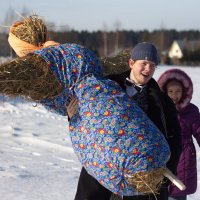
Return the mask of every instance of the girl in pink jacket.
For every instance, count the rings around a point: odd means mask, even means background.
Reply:
[[[188,194],[192,194],[195,193],[197,186],[197,175],[196,152],[195,147],[193,141],[193,136],[199,145],[200,147],[200,116],[198,107],[190,102],[192,98],[193,90],[193,84],[189,76],[183,71],[179,69],[170,69],[163,73],[160,77],[158,81],[160,87],[173,101],[175,103],[181,128],[182,144],[182,151],[178,165],[177,169],[177,173],[178,177],[186,186],[186,190],[182,191],[173,185],[172,184],[169,188],[170,199],[181,200],[186,200]]]

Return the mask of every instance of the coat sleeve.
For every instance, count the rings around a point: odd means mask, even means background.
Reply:
[[[175,175],[180,155],[182,150],[181,137],[181,130],[179,122],[177,116],[177,112],[174,104],[170,98],[166,95],[164,95],[165,101],[164,109],[165,115],[166,120],[167,132],[166,138],[170,147],[171,152],[171,156],[167,164],[167,166]]]
[[[151,86],[149,89],[149,93],[153,98],[158,108],[159,106],[160,112],[160,117],[161,119],[159,124],[157,124],[164,135],[168,143],[170,148],[171,154],[169,161],[167,163],[167,167],[175,174],[177,174],[177,167],[180,155],[182,150],[181,137],[181,130],[179,122],[177,116],[177,112],[175,106],[173,102],[166,94],[162,92],[158,89],[154,88]]]
[[[200,147],[200,115],[199,110],[196,106],[196,110],[195,108],[193,118],[194,120],[192,124],[192,131],[193,135],[197,142]]]

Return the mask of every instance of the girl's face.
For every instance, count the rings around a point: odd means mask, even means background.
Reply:
[[[175,81],[171,82],[170,81],[167,85],[167,92],[168,96],[172,99],[175,104],[178,104],[180,101],[182,97],[183,93],[182,85],[179,83]]]

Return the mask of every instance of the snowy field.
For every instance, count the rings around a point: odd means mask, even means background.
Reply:
[[[68,123],[67,118],[51,113],[44,109],[41,105],[37,105],[33,102],[19,101],[19,99],[10,100],[2,99],[0,101],[0,185],[0,200],[73,200],[75,193],[81,167],[71,146],[70,138],[68,132]],[[194,93],[192,101],[195,104],[200,108],[200,77],[200,67],[196,68],[184,67],[183,70],[191,76],[194,84]],[[196,193],[188,197],[188,200],[200,200],[200,148],[197,147],[198,173],[198,188]],[[162,72],[163,72],[170,67],[165,66],[159,66],[155,73],[155,79],[157,79]]]

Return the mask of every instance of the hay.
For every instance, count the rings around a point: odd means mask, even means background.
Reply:
[[[146,194],[158,194],[158,192],[161,187],[161,185],[165,182],[163,181],[164,177],[163,175],[165,171],[165,168],[161,168],[154,170],[150,170],[146,172],[140,172],[133,175],[128,175],[126,176],[126,180],[127,180],[129,184],[135,188],[137,192],[140,192]]]
[[[116,55],[111,57],[105,57],[100,59],[101,61],[101,63],[104,69],[104,75],[114,74],[118,74],[123,72],[129,69],[130,69],[128,62],[130,58],[130,49],[126,49],[120,52]]]
[[[62,88],[55,76],[47,64],[42,58],[37,55],[30,54],[20,58],[17,58],[13,61],[2,64],[0,68],[0,92],[1,92],[11,97],[22,95],[27,97],[33,100],[40,100],[44,99],[48,97],[52,97],[58,94],[62,91]],[[39,47],[43,45],[47,40],[48,35],[46,26],[43,20],[39,18],[36,14],[31,15],[31,16],[23,18],[23,21],[16,22],[11,28],[11,32],[17,37],[22,40],[28,43]]]
[[[47,98],[52,97],[58,94],[62,91],[62,87],[51,70],[47,64],[42,58],[37,55],[29,54],[29,55],[22,57],[17,58],[12,61],[2,64],[0,68],[0,92],[7,95],[11,97],[15,97],[19,95],[24,96],[33,100],[41,100]]]
[[[21,22],[18,22],[18,25],[13,28],[12,31],[13,34],[20,39],[33,45],[40,47],[41,45],[47,41],[48,34],[47,32],[47,28],[43,20],[38,17],[38,16],[34,14],[26,18]]]

